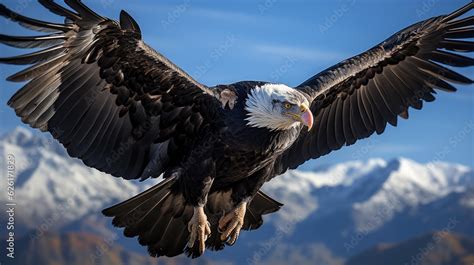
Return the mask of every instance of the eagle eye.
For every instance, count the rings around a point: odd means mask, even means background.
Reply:
[[[289,103],[287,102],[286,101],[283,105],[285,109],[291,109],[292,107],[293,106]]]

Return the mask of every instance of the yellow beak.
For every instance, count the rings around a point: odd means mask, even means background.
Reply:
[[[301,107],[301,112],[300,119],[303,124],[308,127],[308,131],[312,129],[314,118],[313,120],[313,115],[311,111],[307,106],[303,105]]]

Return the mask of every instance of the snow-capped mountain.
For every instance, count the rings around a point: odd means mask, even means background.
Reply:
[[[0,154],[4,157],[14,155],[15,176],[16,175],[14,200],[17,206],[16,210],[19,217],[18,221],[29,228],[34,228],[43,223],[54,223],[54,227],[60,227],[94,212],[98,212],[107,205],[130,197],[152,184],[136,183],[112,177],[84,165],[80,160],[70,158],[63,147],[51,138],[44,135],[38,135],[25,128],[19,127],[0,138]],[[6,160],[2,159],[0,163],[0,168],[7,169]],[[6,181],[2,181],[1,186],[2,191],[6,191]],[[6,192],[2,192],[1,200],[6,201]]]
[[[298,215],[300,219],[304,219],[315,211],[319,217],[340,207],[351,207],[358,232],[368,228],[363,226],[377,213],[384,211],[383,219],[379,222],[378,226],[389,220],[397,213],[409,208],[413,208],[431,203],[452,193],[463,193],[470,187],[474,187],[474,177],[473,170],[466,166],[441,162],[435,162],[427,164],[421,164],[405,158],[400,158],[387,162],[381,159],[372,159],[364,162],[360,161],[353,161],[332,166],[313,172],[291,171],[282,176],[276,178],[264,187],[268,193],[289,206],[283,209],[280,214],[287,218],[293,218]],[[472,200],[466,200],[465,205],[472,205]],[[376,225],[369,229],[377,229]]]
[[[405,158],[399,158],[391,161],[376,159],[365,161],[353,161],[319,168],[312,172],[290,171],[266,184],[263,189],[275,199],[286,205],[278,212],[265,218],[266,224],[260,230],[250,233],[243,233],[238,247],[233,247],[229,255],[252,249],[277,233],[282,226],[292,226],[284,232],[285,244],[292,244],[291,248],[306,243],[321,243],[340,256],[348,256],[353,254],[380,241],[403,240],[414,235],[442,229],[450,218],[463,218],[462,222],[452,229],[460,233],[467,233],[474,218],[474,169],[462,165],[440,162],[421,164]],[[15,156],[16,191],[15,196],[18,214],[17,221],[31,229],[37,229],[43,225],[50,229],[60,230],[73,224],[100,223],[105,227],[111,221],[100,215],[100,210],[114,203],[124,200],[153,185],[156,181],[137,182],[118,179],[85,166],[80,160],[69,158],[63,147],[45,134],[34,133],[26,128],[18,128],[0,138],[0,152],[5,158],[9,153]],[[107,229],[107,233],[122,233],[116,229]],[[0,188],[6,191],[6,181],[1,181]],[[7,161],[0,161],[0,168],[5,169]]]

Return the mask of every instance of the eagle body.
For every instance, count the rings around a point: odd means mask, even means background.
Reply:
[[[262,216],[279,210],[282,205],[259,190],[265,182],[311,159],[315,159],[377,133],[382,134],[388,124],[396,127],[400,117],[407,120],[410,109],[421,110],[424,103],[434,101],[438,91],[455,92],[454,84],[473,87],[472,77],[461,75],[456,69],[474,67],[474,59],[468,56],[474,52],[474,18],[471,13],[474,5],[472,1],[450,14],[434,17],[414,24],[396,33],[367,51],[343,61],[313,76],[295,87],[269,82],[248,81],[210,87],[200,83],[144,42],[138,23],[123,10],[118,21],[98,15],[79,0],[65,0],[67,7],[52,0],[38,0],[40,4],[63,19],[65,23],[54,23],[26,17],[0,4],[0,15],[28,29],[39,32],[37,36],[12,36],[0,34],[0,43],[20,49],[40,48],[30,53],[0,59],[0,63],[28,66],[6,80],[26,83],[7,103],[25,123],[44,132],[48,132],[66,148],[69,155],[81,159],[85,164],[115,177],[143,180],[163,176],[163,180],[151,188],[103,211],[104,215],[113,217],[113,225],[124,229],[124,236],[137,237],[140,244],[146,246],[151,256],[176,256],[184,253],[193,258],[201,256],[205,249],[218,250],[235,243],[241,231],[257,229],[263,224]]]
[[[214,174],[211,190],[213,192],[232,190],[236,183],[244,182],[251,178],[259,178],[259,181],[264,181],[272,176],[275,161],[299,136],[302,126],[298,126],[282,131],[246,126],[249,113],[245,108],[248,97],[253,89],[272,83],[252,81],[244,81],[233,84],[217,86],[214,91],[229,91],[235,94],[236,98],[235,106],[231,107],[217,108],[215,113],[211,113],[212,117],[208,127],[199,132],[202,137],[188,144],[187,152],[182,154],[176,161],[184,161],[169,167],[169,171],[150,173],[155,177],[164,172],[165,177],[171,176],[175,172],[181,172],[184,187],[191,180],[187,179],[197,177],[191,168],[201,167],[200,162],[211,161]],[[238,203],[246,195],[237,193],[233,195]],[[261,174],[263,168],[268,168],[265,174]],[[192,151],[197,149],[204,151],[197,153]]]

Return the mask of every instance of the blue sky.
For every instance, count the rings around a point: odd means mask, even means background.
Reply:
[[[193,1],[189,0],[175,1],[118,1],[111,0],[85,1],[88,5],[101,14],[116,19],[121,8],[127,10],[140,24],[145,41],[166,56],[201,82],[208,85],[224,84],[244,80],[263,80],[282,83],[295,86],[320,71],[346,58],[364,51],[401,29],[417,21],[434,16],[448,13],[466,4],[469,0],[392,0],[388,1],[368,0],[304,1],[263,0],[227,1]],[[383,135],[369,138],[319,159],[319,163],[334,163],[348,160],[381,157],[387,159],[404,156],[422,162],[444,160],[474,166],[474,87],[460,87],[456,94],[439,93],[438,101],[424,105],[423,111],[412,110],[409,121],[400,121],[397,128],[388,127]],[[21,85],[3,81],[6,77],[20,68],[1,65],[0,70],[0,95],[1,133],[20,125],[20,121],[6,105],[7,100]],[[46,20],[61,21],[58,17],[51,15],[33,0],[8,0],[1,2],[25,14]],[[1,33],[15,35],[24,35],[32,33],[1,18],[0,23]],[[20,53],[14,49],[0,46],[1,57]],[[474,78],[474,69],[462,72]]]

